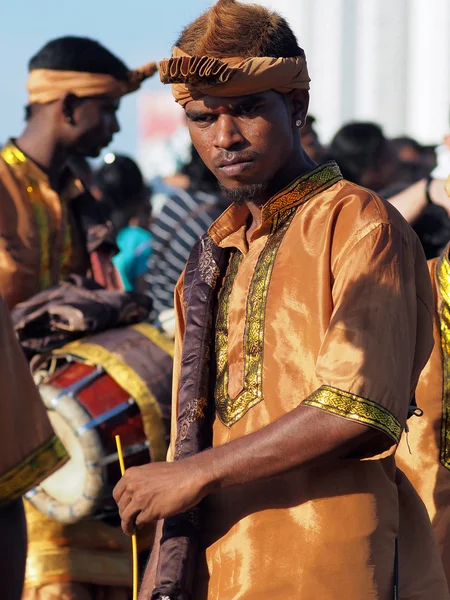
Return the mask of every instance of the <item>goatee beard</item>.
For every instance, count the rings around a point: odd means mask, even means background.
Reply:
[[[263,183],[255,184],[242,186],[238,188],[227,188],[221,184],[219,184],[221,188],[228,198],[238,206],[242,206],[244,203],[253,201],[262,197],[265,197],[267,192],[267,184]]]

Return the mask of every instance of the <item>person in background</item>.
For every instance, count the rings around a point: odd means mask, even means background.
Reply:
[[[401,137],[398,137],[391,140],[392,145],[397,154],[399,161],[403,163],[407,163],[420,164],[422,160],[422,147],[417,141],[412,138],[405,136]]]
[[[450,141],[447,135],[436,151],[437,164],[430,174],[409,185],[404,185],[398,189],[386,190],[384,194],[411,225],[416,232],[423,245],[427,259],[431,259],[439,256],[450,239],[450,200],[445,190],[445,182],[450,173]]]
[[[154,303],[152,315],[153,320],[162,312],[172,310],[174,306],[174,289],[192,248],[199,238],[206,232],[208,228],[223,211],[228,204],[222,195],[216,178],[205,165],[193,146],[191,160],[182,170],[186,183],[186,188],[174,188],[168,196],[161,211],[150,227],[153,238],[153,246],[145,278],[147,291],[151,296]]]
[[[143,277],[147,270],[147,263],[150,257],[152,248],[152,236],[149,230],[151,215],[151,206],[150,202],[151,190],[145,183],[141,172],[137,164],[129,157],[110,153],[106,157],[106,161],[97,172],[95,176],[96,186],[99,190],[102,198],[109,207],[112,222],[117,232],[117,243],[120,251],[112,260],[118,270],[126,291],[143,291],[144,287]]]
[[[62,37],[49,42],[29,61],[27,121],[24,131],[17,139],[11,139],[0,151],[0,291],[10,307],[57,283],[70,273],[84,274],[92,268],[99,283],[107,282],[113,275],[111,257],[116,250],[114,238],[95,202],[68,164],[72,156],[96,157],[119,130],[116,114],[122,96],[137,89],[142,81],[157,70],[154,63],[132,72],[122,61],[96,41],[79,37]]]
[[[36,294],[57,284],[69,274],[92,275],[97,282],[114,289],[114,269],[111,258],[116,251],[115,237],[98,202],[89,190],[88,173],[82,157],[96,157],[120,129],[116,115],[122,96],[137,90],[142,82],[156,71],[155,62],[137,70],[130,70],[123,61],[97,42],[88,38],[69,36],[50,41],[31,58],[27,83],[28,97],[25,128],[17,139],[11,139],[0,151],[0,290],[9,308],[29,299]],[[62,534],[55,522],[32,510],[30,504],[25,502],[29,540],[24,597],[28,600],[55,598],[85,599],[109,593],[116,599],[119,592],[126,600],[129,584],[128,569],[118,578],[116,567],[105,573],[108,558],[102,550],[114,548],[119,533],[99,532],[98,523],[90,524],[89,533],[84,539],[101,557],[94,561],[75,551],[70,563],[61,568],[61,540],[70,547],[73,541],[66,529]],[[18,367],[10,377],[20,392],[21,372]],[[15,349],[11,347],[2,353],[7,363]],[[16,435],[17,451],[28,446]],[[128,546],[121,557],[122,564],[127,565]],[[38,454],[35,461],[30,460],[31,465],[41,465]],[[42,543],[42,531],[46,531],[46,541]],[[14,413],[21,404],[9,408]],[[79,532],[78,527],[74,526],[74,538]],[[27,474],[25,467],[19,475]]]
[[[343,126],[336,134],[331,142],[328,151],[329,158],[335,159],[341,169],[343,176],[350,181],[378,192],[391,185],[396,179],[398,164],[397,156],[391,143],[384,135],[382,130],[377,124],[366,122],[355,122]]]
[[[419,420],[411,425],[408,437],[403,436],[396,455],[399,466],[411,481],[424,502],[434,529],[448,583],[450,588],[450,439],[449,435],[450,423],[450,298],[450,243],[442,254],[428,263],[435,300],[434,321],[434,336],[435,342],[431,356],[420,377],[416,392],[417,404],[424,413]],[[447,189],[450,196],[450,184]]]
[[[307,154],[315,163],[320,164],[325,160],[326,154],[326,149],[321,143],[314,125],[316,122],[316,118],[309,114],[306,118],[304,125],[300,131],[301,135],[302,145]]]

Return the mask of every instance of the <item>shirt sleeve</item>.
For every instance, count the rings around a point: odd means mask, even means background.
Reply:
[[[304,401],[305,404],[366,425],[385,433],[393,441],[392,448],[398,443],[408,415],[418,377],[428,358],[433,345],[432,330],[432,293],[424,255],[414,238],[407,239],[396,227],[389,224],[378,224],[338,258],[333,269],[332,290],[333,308],[329,326],[321,346],[316,366],[316,373],[322,385]]]

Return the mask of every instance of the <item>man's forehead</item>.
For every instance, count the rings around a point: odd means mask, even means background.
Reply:
[[[200,99],[190,101],[186,104],[185,109],[186,113],[208,112],[212,111],[217,112],[226,112],[242,104],[252,104],[267,99],[273,94],[272,89],[255,94],[229,97],[206,95]]]

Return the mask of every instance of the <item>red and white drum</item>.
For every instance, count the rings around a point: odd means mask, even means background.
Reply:
[[[120,435],[127,467],[145,464],[152,460],[164,460],[170,424],[170,413],[172,366],[172,345],[153,326],[141,324],[131,327],[113,330],[92,336],[71,344],[54,353],[35,375],[42,398],[55,431],[70,454],[70,459],[67,464],[26,495],[34,506],[48,516],[63,523],[72,523],[91,516],[100,518],[115,514],[117,510],[112,495],[112,490],[120,477],[120,471],[114,436]]]

